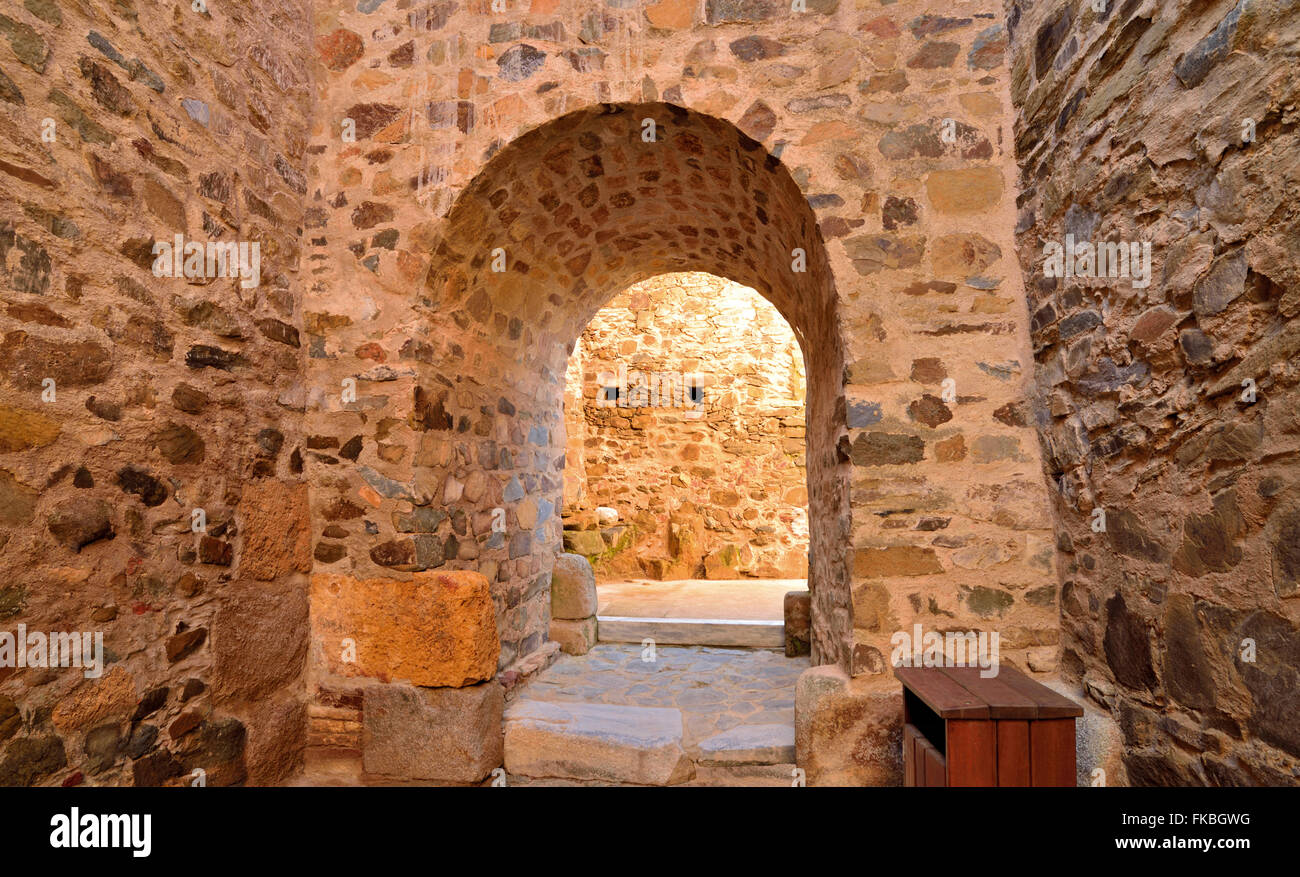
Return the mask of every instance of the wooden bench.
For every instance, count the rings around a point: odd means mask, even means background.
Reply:
[[[894,672],[904,688],[904,785],[940,787],[975,786],[1076,786],[1075,719],[1084,713],[1080,705],[1005,665],[994,678],[982,678],[977,667],[933,668],[897,667]]]

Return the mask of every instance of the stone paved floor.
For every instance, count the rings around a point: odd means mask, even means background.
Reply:
[[[782,621],[784,617],[784,596],[788,591],[807,590],[807,581],[802,579],[701,580],[691,579],[666,581],[650,580],[611,581],[598,584],[598,614],[608,616],[760,620]]]
[[[658,646],[653,662],[642,661],[640,645],[600,643],[585,656],[563,656],[526,686],[519,697],[542,701],[623,704],[652,707],[677,707],[683,714],[685,749],[695,757],[701,740],[744,724],[786,724],[793,728],[795,679],[809,664],[809,658],[787,658],[780,650],[738,649],[695,646]]]

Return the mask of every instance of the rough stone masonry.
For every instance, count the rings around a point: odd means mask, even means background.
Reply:
[[[807,561],[806,469],[803,457],[805,428],[803,359],[791,328],[760,294],[712,275],[685,273],[656,276],[619,294],[592,318],[569,360],[565,378],[566,459],[562,508],[566,548],[589,557],[602,579],[622,577],[664,579],[804,578]]]
[[[0,666],[0,784],[183,785],[201,768],[210,784],[279,783],[302,771],[305,749],[354,754],[384,777],[475,783],[498,763],[501,693],[550,660],[551,569],[562,546],[565,365],[590,317],[631,285],[667,272],[704,271],[758,290],[790,326],[804,356],[812,675],[800,690],[811,781],[897,783],[898,693],[887,666],[891,633],[913,627],[1000,632],[1003,658],[1037,677],[1078,685],[1121,728],[1129,781],[1161,784],[1296,783],[1298,711],[1297,286],[1296,13],[1284,0],[1017,3],[854,0],[231,0],[203,5],[142,0],[10,0],[0,21],[0,628],[103,632],[106,672],[94,680],[68,668]],[[1126,280],[1087,286],[1043,275],[1043,242],[1075,239],[1152,242],[1157,278],[1139,294]],[[157,246],[187,240],[258,245],[261,279],[156,271]],[[461,761],[392,745],[416,728],[440,728],[470,745]]]

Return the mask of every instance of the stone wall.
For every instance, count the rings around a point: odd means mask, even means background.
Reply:
[[[303,407],[299,261],[310,97],[310,24],[304,2],[223,2],[197,13],[189,4],[127,0],[106,4],[24,0],[0,11],[0,407],[0,631],[102,633],[104,674],[88,679],[80,668],[16,667],[12,649],[0,667],[0,784],[191,784],[201,768],[208,784],[277,782],[300,764],[304,732],[302,673],[307,649],[308,510],[298,421]],[[177,234],[189,241],[256,242],[260,248],[260,283],[155,274],[154,242],[173,243]],[[200,508],[207,520],[201,532],[191,527]]]
[[[1062,598],[1063,670],[1121,724],[1129,782],[1145,785],[1295,784],[1300,773],[1300,588],[1300,491],[1295,476],[1300,447],[1300,282],[1295,255],[1300,248],[1300,141],[1295,114],[1300,85],[1295,4],[1275,2],[1126,2],[1095,11],[1091,3],[1009,3],[1020,176],[1019,253],[1033,317],[1037,388],[1032,417],[1041,434],[1053,494]],[[1077,241],[1151,243],[1153,258],[1149,286],[1126,279],[1080,280],[1046,276],[1046,242],[1063,243],[1067,233]]]
[[[565,365],[583,326],[622,289],[665,272],[704,271],[758,290],[788,322],[805,355],[808,513],[813,660],[885,682],[892,633],[912,627],[1001,631],[1003,658],[1040,673],[1055,669],[1060,625],[1041,461],[1026,400],[1031,351],[1021,276],[1010,267],[1016,213],[1004,10],[983,0],[958,13],[932,0],[876,4],[813,0],[800,13],[775,0],[614,2],[409,0],[156,6],[124,0],[99,13],[79,4],[27,0],[0,18],[2,145],[5,382],[3,612],[36,625],[84,626],[99,612],[116,660],[111,681],[79,684],[66,673],[39,687],[30,672],[0,681],[10,780],[56,782],[66,773],[124,782],[124,759],[95,774],[83,753],[91,730],[96,751],[141,753],[129,767],[138,782],[178,781],[182,771],[229,754],[212,781],[277,777],[297,756],[271,744],[297,737],[307,568],[313,573],[313,634],[307,684],[325,735],[336,721],[350,741],[360,728],[359,664],[343,666],[319,629],[364,588],[388,595],[363,622],[402,624],[403,587],[432,570],[481,572],[490,591],[503,679],[546,656],[551,568],[562,541]],[[261,243],[261,286],[154,277],[152,243],[185,236]],[[186,521],[201,506],[208,532],[192,535]],[[56,378],[56,402],[39,400],[44,377]],[[381,665],[364,678],[400,678]]]
[[[443,567],[479,569],[493,584],[505,668],[539,648],[547,627],[547,577],[561,538],[564,370],[581,326],[630,283],[667,271],[702,270],[751,286],[771,301],[797,334],[807,357],[809,512],[815,660],[841,663],[856,674],[883,674],[891,635],[915,621],[939,628],[1002,629],[1005,657],[1039,671],[1053,670],[1058,645],[1056,587],[1037,443],[1022,401],[1029,376],[1028,327],[1018,272],[1009,271],[1015,213],[1003,10],[989,2],[952,15],[946,5],[913,1],[878,7],[817,0],[799,14],[776,2],[579,3],[536,0],[494,12],[488,2],[320,4],[316,9],[318,93],[306,263],[313,273],[304,326],[311,361],[310,432],[350,453],[308,462],[316,493],[318,571],[364,577]],[[347,379],[356,380],[356,401],[342,401]],[[505,513],[506,532],[492,530],[497,508]]]
[[[581,460],[581,468],[565,468],[565,493],[582,499],[564,508],[565,528],[586,534],[596,555],[597,575],[662,578],[800,578],[806,574],[807,537],[803,359],[793,332],[772,305],[754,291],[709,274],[689,273],[657,276],[620,293],[598,312],[584,331],[566,374],[566,403],[580,403],[581,422],[565,413],[570,459]],[[615,509],[619,520],[611,525],[597,519],[597,506]],[[603,399],[607,385],[621,398]]]

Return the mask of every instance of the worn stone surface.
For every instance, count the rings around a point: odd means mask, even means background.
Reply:
[[[1300,402],[1294,260],[1300,229],[1287,192],[1296,173],[1297,132],[1265,121],[1286,113],[1277,95],[1294,91],[1300,76],[1279,45],[1296,37],[1298,23],[1282,9],[1221,0],[1207,5],[1182,2],[1147,8],[1122,3],[1099,21],[1085,8],[1009,4],[1016,144],[1020,169],[1018,252],[1032,319],[1036,417],[1051,482],[1061,600],[1061,669],[1118,728],[1107,773],[1134,785],[1296,784],[1295,738],[1277,724],[1294,716],[1295,701],[1282,694],[1290,674],[1267,662],[1289,652],[1298,632],[1287,558],[1294,535],[1297,421],[1290,414]],[[1076,240],[1151,245],[1150,276],[1056,277],[1045,270],[1044,242]],[[1244,629],[1253,625],[1274,643],[1275,654],[1253,663],[1243,657]],[[1111,140],[1097,145],[1089,132],[1102,126]]]
[[[781,490],[781,503],[807,509],[812,659],[863,677],[884,674],[890,633],[913,624],[1002,630],[1004,658],[1043,676],[1057,667],[1121,722],[1131,782],[1295,782],[1294,706],[1284,662],[1295,630],[1297,312],[1293,18],[1285,6],[1239,2],[1083,5],[811,3],[802,16],[762,1],[616,3],[576,20],[548,0],[489,25],[476,6],[278,2],[249,29],[243,10],[214,8],[201,21],[141,2],[116,16],[35,0],[6,11],[0,34],[0,111],[12,136],[0,164],[0,471],[0,617],[43,627],[94,618],[133,692],[93,722],[55,724],[67,764],[31,778],[50,785],[89,768],[85,735],[131,714],[143,693],[204,683],[187,705],[172,696],[125,740],[139,755],[107,762],[96,783],[178,783],[203,746],[222,756],[221,782],[253,778],[252,749],[278,751],[262,733],[293,734],[296,698],[329,699],[297,677],[268,675],[265,713],[213,676],[224,654],[218,621],[249,587],[307,592],[306,572],[405,582],[413,572],[475,570],[487,581],[499,671],[526,665],[547,650],[553,557],[576,538],[593,558],[635,539],[675,546],[700,575],[729,575],[791,558],[797,516],[764,520],[771,501],[695,459],[664,475],[696,508],[652,508],[596,530],[565,531],[565,365],[591,317],[630,286],[665,272],[706,271],[757,289],[790,326],[803,356],[805,421],[768,423],[807,495]],[[1154,244],[1151,284],[1045,277],[1041,244],[1065,236]],[[259,242],[261,281],[154,276],[153,242]],[[0,678],[0,693],[30,715],[69,717],[86,684],[67,673],[39,686],[27,671]],[[1253,666],[1233,657],[1247,631],[1276,650]],[[631,365],[661,318],[625,325]],[[337,643],[321,650],[322,675],[344,674]],[[613,491],[639,481],[612,468],[596,476]],[[4,746],[48,736],[24,725]],[[333,596],[309,610],[332,619]]]
[[[792,591],[785,595],[783,602],[785,653],[788,658],[809,654],[811,633],[811,595],[806,591]]]
[[[804,769],[807,784],[817,786],[902,785],[902,695],[897,683],[868,677],[851,680],[839,667],[823,666],[809,669],[800,675],[796,685],[795,706],[795,741],[797,763]]]
[[[550,639],[559,644],[560,648],[565,654],[576,655],[586,654],[595,644],[598,638],[598,623],[596,615],[579,619],[567,619],[553,618],[547,634]]]
[[[519,700],[505,711],[505,767],[508,773],[532,777],[565,777],[582,780],[599,780],[644,785],[672,785],[689,779],[692,764],[682,747],[682,716],[679,710],[670,708]]]
[[[303,573],[311,571],[310,549],[311,545],[307,484],[285,484],[267,480],[253,483],[246,489],[240,507],[243,514],[243,551],[240,569],[243,574],[259,581],[273,581],[296,572]]]
[[[728,731],[719,733],[700,742],[701,764],[769,764],[792,763],[795,757],[794,728],[792,724],[747,724]]]
[[[556,619],[583,619],[596,615],[597,599],[595,576],[590,563],[581,555],[563,554],[557,557],[552,570],[551,581],[552,617]]]
[[[758,293],[709,274],[666,274],[633,286],[611,299],[587,324],[567,365],[565,389],[566,457],[563,516],[566,527],[596,527],[592,507],[605,506],[617,512],[618,523],[599,526],[607,543],[594,555],[600,578],[635,577],[679,579],[708,575],[721,578],[723,566],[739,575],[772,578],[798,577],[806,574],[807,534],[803,358],[792,330],[775,308]],[[588,553],[579,540],[595,541],[575,534],[573,542]]]
[[[372,684],[364,688],[362,750],[364,767],[368,774],[402,780],[427,780],[445,783],[477,783],[502,764],[504,691],[500,684],[492,680],[460,688],[423,688],[394,684]]]
[[[290,0],[256,11],[257,28],[247,27],[248,9],[210,5],[206,14],[139,1],[108,9],[30,0],[8,5],[0,16],[0,112],[7,133],[0,163],[0,575],[6,582],[43,582],[17,596],[5,585],[0,606],[17,605],[28,630],[85,630],[102,634],[109,665],[97,681],[60,669],[43,679],[34,668],[0,673],[0,703],[14,701],[26,715],[49,717],[1,743],[0,763],[19,771],[11,779],[48,784],[182,784],[196,759],[209,771],[209,784],[244,782],[249,777],[239,738],[300,748],[301,731],[277,719],[262,727],[251,702],[212,682],[215,617],[234,611],[242,585],[253,578],[295,609],[285,642],[305,642],[308,564],[267,567],[254,576],[258,562],[286,551],[286,529],[275,546],[245,528],[245,499],[262,487],[297,492],[307,508],[304,473],[291,460],[301,444],[301,391],[307,355],[257,328],[299,324],[309,284],[301,268],[313,28],[309,4]],[[154,242],[259,246],[258,277],[156,273]],[[258,689],[257,696],[302,703],[302,648]],[[174,696],[190,679],[206,680],[187,706]],[[160,705],[132,727],[137,695]],[[294,537],[310,547],[310,524],[301,516]],[[197,710],[211,726],[206,736],[183,712]],[[273,432],[280,440],[273,454],[256,437]],[[26,749],[23,769],[5,759]]]
[[[416,573],[410,580],[384,579],[359,579],[344,575],[318,573],[312,577],[313,630],[330,670],[345,676],[365,676],[385,681],[401,681],[423,686],[460,687],[490,679],[495,675],[500,645],[488,583],[481,574],[469,571],[435,572]],[[355,644],[355,658],[346,650],[345,638]]]
[[[641,644],[601,643],[581,657],[563,656],[530,681],[520,696],[538,701],[650,707],[679,710],[683,726],[682,747],[697,766],[704,758],[701,741],[729,732],[746,733],[740,730],[747,725],[794,727],[794,679],[809,665],[806,658],[787,659],[779,650],[660,645],[649,655]]]

